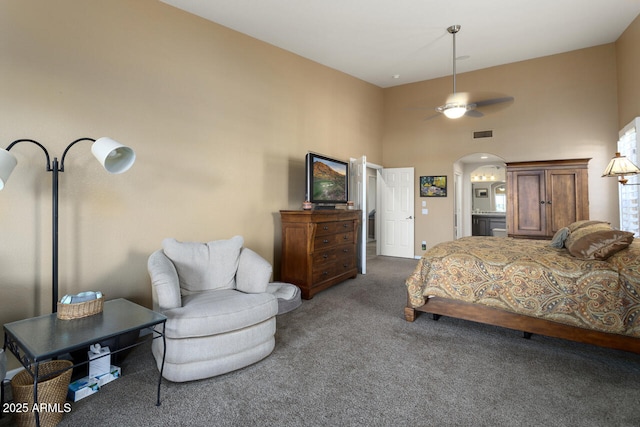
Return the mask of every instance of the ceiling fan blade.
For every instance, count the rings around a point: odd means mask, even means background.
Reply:
[[[474,109],[469,109],[465,114],[465,116],[470,117],[479,118],[484,116],[484,114],[483,113],[479,111]]]
[[[423,120],[423,121],[427,121],[435,118],[440,116],[441,114],[442,113],[437,113],[435,114],[434,114],[430,116],[425,117]]]
[[[497,98],[483,100],[481,101],[476,101],[475,103],[477,107],[477,108],[498,104],[500,103],[513,102],[515,97],[509,96],[505,97]]]
[[[433,111],[434,109],[434,107],[424,107],[416,106],[414,107],[407,107],[403,109],[406,110],[411,111],[422,110],[426,110]]]

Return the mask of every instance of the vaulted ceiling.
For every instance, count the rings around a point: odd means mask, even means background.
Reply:
[[[160,0],[166,3],[327,66],[338,70],[383,88],[445,76],[452,73],[452,36],[445,30],[454,23],[462,27],[457,36],[457,72],[460,73],[614,42],[640,13],[640,0],[543,0],[527,1],[505,0],[303,0]]]

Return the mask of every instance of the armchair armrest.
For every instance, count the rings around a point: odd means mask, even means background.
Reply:
[[[163,311],[170,309],[182,307],[180,288],[178,276],[175,266],[165,255],[162,250],[158,250],[150,255],[148,262],[148,270],[152,283],[154,308]]]
[[[246,293],[261,293],[266,292],[267,288],[272,272],[272,268],[271,264],[255,252],[247,248],[243,248],[240,254],[239,259],[238,268],[236,274],[236,289]]]

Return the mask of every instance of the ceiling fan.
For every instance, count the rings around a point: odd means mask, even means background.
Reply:
[[[473,96],[466,92],[456,92],[456,35],[461,29],[461,25],[452,25],[446,29],[453,37],[453,93],[449,95],[445,103],[435,108],[437,112],[442,114],[451,119],[456,119],[466,115],[472,117],[482,117],[484,114],[477,110],[479,108],[502,103],[511,102],[515,99],[509,96],[496,97],[487,99],[483,99],[473,100],[479,96]],[[427,120],[438,116],[439,114],[431,116],[424,119]]]

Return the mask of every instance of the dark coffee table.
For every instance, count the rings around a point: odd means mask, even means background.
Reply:
[[[124,299],[115,299],[104,303],[102,313],[82,318],[70,320],[60,320],[55,313],[9,323],[4,325],[5,338],[4,347],[12,352],[34,379],[34,402],[38,404],[37,393],[37,383],[60,374],[60,371],[44,376],[39,375],[38,369],[40,363],[77,350],[86,349],[91,345],[108,339],[116,338],[135,331],[150,330],[151,339],[161,338],[165,341],[164,329],[167,318],[163,315]],[[159,376],[156,405],[160,405],[160,390],[165,357],[164,353]],[[111,352],[114,354],[144,343],[143,340]],[[83,365],[89,362],[85,361],[74,365],[72,367]],[[39,426],[39,416],[36,410],[36,421]]]

